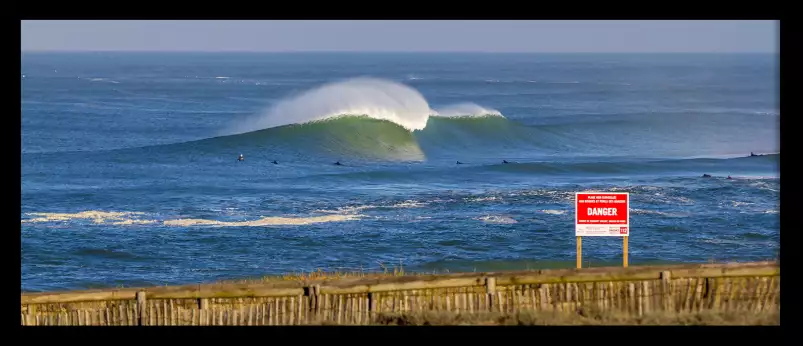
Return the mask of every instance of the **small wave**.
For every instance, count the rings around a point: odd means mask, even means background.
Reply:
[[[318,213],[339,214],[354,214],[358,213],[363,210],[370,209],[378,208],[377,206],[371,205],[365,205],[361,206],[355,206],[341,207],[333,210],[325,209],[317,209],[312,212]]]
[[[661,193],[657,193],[650,196],[647,200],[664,204],[685,205],[687,206],[696,204],[695,201],[687,197],[679,196],[675,196],[665,195]]]
[[[366,205],[352,206],[341,207],[334,209],[319,209],[312,211],[317,213],[338,214],[353,214],[358,213],[365,210],[374,209],[379,209],[386,208],[384,209],[407,208],[419,208],[425,206],[429,204],[428,202],[417,201],[411,200],[407,200],[402,202],[385,205],[376,205],[370,204]]]
[[[568,203],[573,203],[575,198],[575,193],[570,191],[562,191],[547,189],[540,189],[536,190],[530,190],[511,194],[511,196],[541,197],[543,197],[550,201]]]
[[[158,223],[158,221],[154,220],[141,220],[127,219],[125,220],[113,222],[110,224],[118,226],[139,225],[146,225]]]
[[[433,116],[449,118],[472,117],[486,117],[490,116],[505,117],[498,110],[485,108],[472,103],[462,103],[454,105],[448,106],[437,110]]]
[[[642,185],[636,186],[614,187],[609,188],[608,191],[615,192],[628,192],[632,193],[643,192],[647,192],[661,190],[661,188],[656,186]]]
[[[731,201],[731,205],[734,207],[739,207],[741,206],[752,205],[756,203],[747,202],[735,201]]]
[[[295,217],[266,217],[251,221],[223,221],[204,219],[178,219],[161,221],[141,218],[146,213],[136,212],[115,212],[93,211],[86,211],[78,213],[28,213],[28,215],[39,216],[35,218],[21,220],[22,223],[37,223],[64,222],[79,219],[91,220],[96,224],[108,224],[121,226],[153,224],[160,223],[167,226],[181,226],[185,227],[196,226],[252,227],[280,225],[304,225],[317,223],[346,221],[360,219],[363,215],[356,214]]]
[[[218,76],[213,78],[217,79],[228,79],[231,77],[225,76]]]
[[[502,197],[496,196],[490,196],[486,197],[478,197],[466,198],[465,201],[468,202],[480,202],[493,201],[502,200]]]
[[[781,115],[779,114],[781,113],[772,111],[768,112],[761,111],[757,111],[753,113],[753,114],[765,116],[771,116],[776,117]]]
[[[635,209],[631,209],[631,214],[636,215],[656,215],[668,217],[684,217],[688,215],[677,214],[664,212],[661,211],[641,209],[633,208]]]
[[[109,223],[118,224],[126,224],[153,223],[146,220],[141,220],[133,217],[144,215],[144,213],[138,212],[116,212],[94,211],[95,210],[76,213],[29,213],[26,215],[38,216],[34,218],[21,220],[22,223],[37,223],[60,222],[64,222],[78,219],[89,220],[97,224]]]
[[[417,208],[422,207],[427,205],[429,203],[415,201],[409,200],[411,201],[406,201],[389,206],[388,208]]]
[[[747,232],[743,234],[744,237],[750,239],[772,239],[772,236],[769,235],[756,232]]]
[[[544,210],[540,210],[542,213],[556,215],[562,215],[566,213],[566,211],[564,210],[554,210],[546,209]]]
[[[488,215],[489,216],[484,216],[474,219],[477,220],[482,221],[486,223],[501,224],[513,224],[518,223],[516,220],[510,217],[506,216],[502,216]]]
[[[105,78],[89,78],[88,81],[93,82],[106,82],[115,84],[119,84],[120,82],[113,80],[112,80]]]
[[[203,219],[180,219],[163,221],[166,226],[179,226],[183,227],[198,226],[211,226],[234,227],[261,227],[270,226],[293,225],[306,225],[319,223],[338,222],[360,219],[361,215],[328,215],[324,216],[304,217],[265,217],[257,220],[249,221],[230,221],[232,222]]]
[[[702,240],[704,243],[715,244],[723,244],[738,245],[742,245],[745,243],[742,241],[734,240],[730,239],[714,238],[707,238]]]
[[[772,185],[776,185],[766,181],[760,180],[749,183],[751,184],[749,185],[760,190],[762,190],[774,192],[778,192],[780,190],[779,189]]]
[[[684,227],[677,225],[667,225],[663,226],[660,226],[655,229],[655,232],[660,233],[665,233],[663,232],[672,233],[688,233],[690,230]]]

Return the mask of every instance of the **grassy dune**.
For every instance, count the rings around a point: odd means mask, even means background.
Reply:
[[[271,276],[265,276],[257,278],[250,278],[234,280],[226,280],[217,282],[217,284],[246,283],[274,282],[279,281],[298,281],[303,282],[315,280],[335,280],[347,278],[361,278],[365,277],[376,278],[402,276],[424,275],[435,274],[433,273],[421,273],[405,272],[402,266],[396,267],[388,268],[383,266],[383,271],[369,272],[371,271],[330,271],[328,272],[321,269],[309,272],[301,272],[289,273],[281,275]]]
[[[623,313],[599,311],[593,308],[581,308],[572,313],[535,311],[521,311],[513,313],[484,312],[466,313],[439,311],[429,311],[409,313],[379,313],[372,325],[415,325],[420,326],[475,325],[498,326],[509,325],[532,326],[563,325],[700,325],[723,326],[780,325],[780,315],[779,311],[757,313],[753,312],[725,311],[705,311],[693,313],[656,312],[639,316],[629,316]],[[320,270],[309,272],[290,273],[285,275],[220,282],[221,283],[243,283],[287,281],[330,280],[363,277],[385,277],[419,275],[424,275],[432,273],[420,273],[406,272],[400,267],[386,268],[380,272],[344,272],[336,271],[328,272]],[[308,323],[314,325],[336,325],[331,321]]]
[[[436,311],[405,314],[380,314],[374,324],[379,325],[417,325],[421,326],[432,325],[519,325],[531,326],[562,325],[746,325],[780,325],[780,315],[778,311],[761,313],[741,312],[707,311],[696,313],[658,313],[646,314],[640,317],[608,312],[604,313],[585,310],[581,310],[574,313],[559,313],[532,311],[523,311],[515,313],[467,313],[445,312]]]
[[[348,278],[377,278],[401,276],[435,275],[448,274],[450,271],[417,272],[406,271],[402,265],[388,267],[379,262],[380,270],[368,271],[340,271],[336,270],[332,271],[326,271],[322,269],[318,269],[310,272],[296,272],[279,275],[272,275],[260,277],[218,281],[212,284],[251,283],[286,281],[294,281],[305,282],[313,280],[336,280]],[[540,267],[527,269],[523,271],[547,269],[560,269],[573,268],[573,265],[565,268]],[[730,262],[722,262],[711,259],[706,264],[725,264]],[[774,261],[780,264],[780,258],[778,256],[761,261]],[[584,265],[584,268],[591,268],[591,265]],[[610,266],[615,268],[618,264]],[[656,264],[647,264],[650,265],[658,265]]]

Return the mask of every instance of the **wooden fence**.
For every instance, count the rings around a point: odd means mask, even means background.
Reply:
[[[637,315],[659,311],[691,311],[714,310],[760,312],[780,309],[780,265],[775,262],[757,262],[753,263],[550,270],[345,279],[324,281],[263,283],[259,284],[222,284],[21,294],[21,325],[146,325],[151,326],[174,325],[292,325],[318,323],[369,324],[379,314],[391,312],[439,311],[472,312],[512,312],[526,310],[570,312],[582,307],[593,307],[602,311],[614,311]]]

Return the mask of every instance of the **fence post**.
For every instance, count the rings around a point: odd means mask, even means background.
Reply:
[[[309,301],[310,316],[311,316],[313,320],[318,320],[320,317],[320,285],[312,285],[305,288],[305,295],[308,297]],[[308,322],[313,322],[312,320]]]
[[[663,271],[660,273],[661,287],[661,292],[662,310],[669,311],[673,309],[672,305],[671,278],[671,271]]]
[[[489,302],[489,307],[490,311],[494,311],[496,303],[494,297],[495,297],[496,289],[496,281],[495,277],[488,277],[485,284],[486,288],[486,292],[487,298]]]
[[[703,299],[699,306],[701,310],[704,308],[709,310],[712,301],[711,297],[714,293],[715,288],[714,286],[715,278],[707,277],[704,281],[704,288]]]
[[[373,292],[369,292],[368,295],[369,308],[368,313],[368,317],[369,323],[372,323],[374,319],[376,311],[376,300],[375,293]]]
[[[137,305],[137,309],[139,317],[138,322],[138,326],[142,326],[146,325],[147,318],[146,299],[146,291],[138,291],[136,294]]]
[[[33,326],[37,325],[36,321],[37,309],[36,304],[29,304],[27,309],[28,319],[26,323],[27,325],[32,326]]]

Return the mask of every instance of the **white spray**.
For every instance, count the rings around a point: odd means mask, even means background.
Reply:
[[[302,124],[342,116],[363,116],[390,121],[399,125],[410,131],[425,129],[429,116],[442,116],[446,117],[484,115],[501,115],[498,111],[488,109],[469,103],[465,103],[448,107],[440,112],[433,110],[420,92],[404,84],[376,78],[362,77],[323,85],[290,98],[282,100],[269,109],[266,113],[241,122],[232,127],[230,132],[241,133],[292,124]]]

